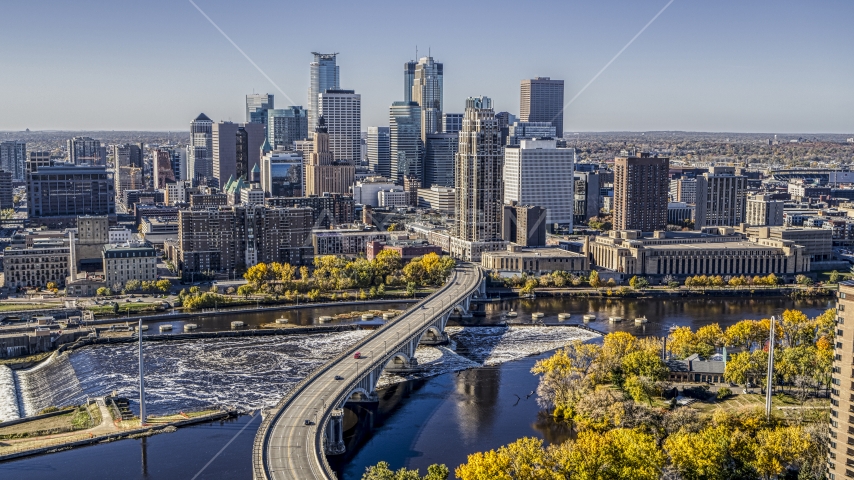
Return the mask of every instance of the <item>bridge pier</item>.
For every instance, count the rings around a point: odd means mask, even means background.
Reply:
[[[397,355],[386,365],[385,370],[391,373],[411,373],[420,371],[417,360],[414,356],[410,357],[402,355]]]
[[[323,440],[325,454],[330,455],[339,455],[345,453],[345,446],[343,438],[343,418],[344,414],[343,409],[338,408],[332,411],[324,433],[324,442]]]

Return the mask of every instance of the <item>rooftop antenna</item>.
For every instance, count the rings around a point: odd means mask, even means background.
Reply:
[[[415,54],[416,53],[415,57],[415,61],[418,61],[418,48],[416,44]]]

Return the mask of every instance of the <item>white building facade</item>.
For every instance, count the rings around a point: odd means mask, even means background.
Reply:
[[[503,178],[504,184],[504,199],[505,203],[516,202],[520,205],[540,206],[546,209],[546,221],[549,227],[556,225],[572,230],[574,209],[574,148],[557,148],[555,139],[521,139],[519,146],[509,146],[505,149]]]

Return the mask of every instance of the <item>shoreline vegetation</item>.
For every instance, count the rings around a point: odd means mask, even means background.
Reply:
[[[574,479],[606,480],[624,478],[640,480],[671,479],[751,479],[796,478],[800,480],[823,479],[829,439],[830,403],[825,396],[831,380],[836,310],[831,309],[811,319],[798,310],[786,310],[775,326],[774,394],[771,415],[765,416],[763,396],[745,393],[751,388],[765,388],[770,320],[743,320],[723,330],[717,323],[692,331],[688,326],[671,330],[666,347],[658,338],[638,338],[624,331],[606,334],[601,345],[575,342],[536,363],[531,372],[540,378],[536,402],[559,422],[565,422],[575,433],[573,440],[547,446],[540,438],[523,438],[491,451],[474,453],[453,471],[456,479],[547,480]],[[681,384],[681,391],[669,381],[670,369],[662,356],[664,350],[669,362],[694,356],[709,360],[725,348],[733,349],[724,371],[725,383],[715,385]],[[432,465],[423,478],[417,470],[392,470],[386,461],[367,468],[362,480],[392,480],[405,479],[446,480],[451,472],[445,465]]]

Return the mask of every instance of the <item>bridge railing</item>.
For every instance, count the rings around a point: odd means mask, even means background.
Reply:
[[[413,308],[401,315],[397,321],[384,324],[376,332],[314,370],[302,380],[276,404],[275,410],[262,421],[253,443],[253,476],[258,480],[270,478],[267,471],[266,458],[266,447],[271,431],[271,427],[278,419],[292,401],[318,376],[324,373],[342,360],[352,355],[359,350],[374,337],[414,312],[436,295],[445,291],[455,284],[458,273],[456,269],[450,280],[440,290],[416,303]],[[315,448],[322,452],[319,456],[323,468],[330,478],[334,478],[334,473],[328,463],[322,449],[322,435],[315,435]],[[317,425],[318,432],[323,432],[329,420],[331,409],[326,409]],[[479,282],[482,281],[482,271],[475,266]],[[454,307],[455,302],[451,302],[450,308]],[[366,372],[370,372],[371,369],[366,368]],[[397,344],[402,345],[406,340]]]

